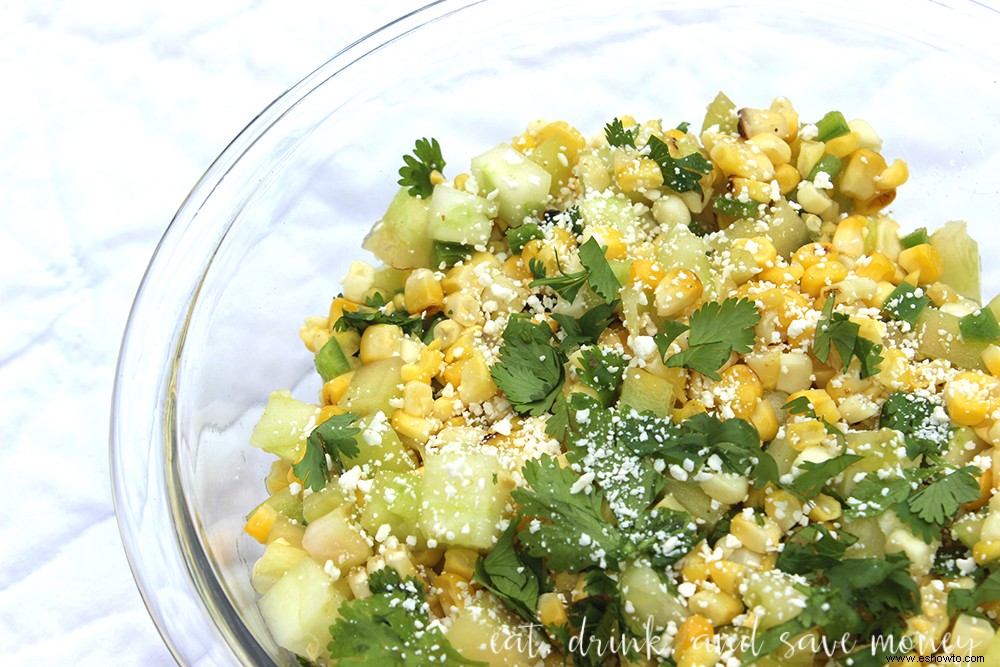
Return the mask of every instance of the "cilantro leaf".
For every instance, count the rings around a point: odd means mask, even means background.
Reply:
[[[330,629],[332,640],[328,646],[332,661],[339,665],[355,665],[359,667],[382,667],[386,665],[398,665],[402,667],[422,667],[427,664],[480,665],[484,663],[466,659],[456,650],[438,627],[429,623],[429,608],[423,587],[419,580],[411,577],[403,581],[395,570],[387,567],[371,573],[369,581],[372,597],[344,602],[339,609],[339,617]]]
[[[839,474],[858,461],[865,457],[852,454],[846,454],[818,463],[806,461],[801,467],[803,472],[794,479],[791,485],[791,490],[798,495],[806,499],[811,499],[820,494],[827,481]]]
[[[831,297],[827,300],[816,328],[813,348],[813,352],[817,359],[824,363],[828,361],[832,348],[836,349],[840,357],[842,365],[842,372],[846,372],[850,365],[852,357],[856,357],[861,364],[860,377],[865,378],[878,373],[878,366],[882,360],[881,354],[882,346],[874,343],[866,338],[859,335],[860,327],[857,323],[851,321],[847,314],[833,312],[835,300]]]
[[[836,616],[824,626],[830,636],[841,636],[846,632],[860,635],[863,640],[896,633],[905,626],[903,618],[918,612],[920,608],[920,595],[918,586],[908,572],[909,560],[904,554],[892,553],[883,558],[854,558],[845,560],[824,571],[830,587],[856,611],[863,609],[864,613],[855,618],[850,615]]]
[[[446,164],[442,156],[440,145],[436,139],[421,138],[416,140],[413,155],[403,155],[404,166],[399,169],[400,178],[398,184],[408,188],[408,193],[412,196],[426,199],[431,196],[434,186],[431,180],[431,174],[435,171],[442,172]]]
[[[605,135],[610,146],[623,148],[628,147],[635,148],[635,139],[638,132],[638,126],[627,129],[625,129],[621,120],[616,117],[604,127]]]
[[[474,580],[495,595],[509,608],[529,622],[535,622],[537,604],[540,594],[550,589],[550,584],[540,559],[518,551],[514,545],[517,523],[513,520],[496,544],[485,557],[479,557],[475,563]]]
[[[580,261],[587,270],[586,280],[593,290],[608,302],[615,300],[622,286],[613,272],[606,258],[604,249],[599,243],[595,237],[592,237],[579,247]]]
[[[821,524],[809,524],[797,532],[793,538],[787,541],[776,563],[778,568],[789,573],[807,575],[815,571],[829,568],[841,561],[848,547],[857,542],[857,537],[842,531],[837,537],[827,528]]]
[[[613,401],[614,396],[622,382],[623,375],[628,364],[624,357],[616,352],[597,346],[582,349],[580,359],[582,366],[577,372],[581,382],[595,390],[606,408]]]
[[[957,613],[971,610],[983,603],[1000,599],[1000,569],[997,569],[981,582],[973,590],[961,589],[951,589],[948,596],[948,615],[952,616]]]
[[[618,304],[617,300],[612,302],[600,304],[589,309],[578,319],[559,313],[551,313],[551,317],[559,324],[565,335],[559,346],[566,354],[584,345],[596,343],[601,334],[607,329],[614,319],[614,312]]]
[[[555,439],[561,443],[565,443],[570,431],[570,410],[567,399],[560,393],[557,393],[550,410],[550,415],[546,421],[545,430],[546,434]]]
[[[864,518],[877,516],[883,513],[891,507],[907,500],[911,491],[911,482],[906,479],[880,479],[876,474],[869,474],[855,486],[849,498],[846,499],[847,505],[844,512],[847,516],[857,518]]]
[[[923,521],[943,527],[958,510],[962,504],[976,500],[980,497],[981,491],[976,477],[981,471],[972,465],[954,471],[913,494],[907,502],[909,509]]]
[[[499,359],[490,369],[491,377],[517,411],[537,416],[546,413],[552,406],[565,378],[565,354],[550,344],[552,333],[545,323],[535,323],[524,317],[511,317],[503,333],[504,343],[500,351]]]
[[[942,419],[935,417],[935,412],[942,407],[939,401],[905,392],[893,392],[882,405],[879,417],[879,427],[891,428],[903,434],[908,457],[913,460],[922,454],[939,454],[948,443],[951,431],[950,422],[945,414]]]
[[[548,276],[545,264],[534,258],[529,261],[529,269],[536,278],[528,284],[532,287],[547,286],[551,288],[564,299],[570,302],[574,301],[578,293],[587,282],[589,271],[585,269],[577,272],[569,273],[564,273],[560,264],[558,275]]]
[[[306,448],[303,458],[292,466],[294,474],[303,481],[303,486],[316,492],[321,490],[330,479],[330,471],[327,465],[327,455],[337,473],[343,471],[342,455],[348,458],[356,457],[360,451],[354,436],[362,430],[351,425],[358,419],[358,415],[348,412],[331,417],[313,429],[306,441]]]
[[[344,310],[334,325],[334,329],[341,331],[354,330],[361,334],[370,326],[378,324],[388,324],[400,326],[405,334],[410,334],[422,336],[424,332],[424,321],[421,315],[412,316],[404,311],[384,312],[385,304],[379,294],[376,301],[369,301],[369,305],[361,306],[355,311]]]
[[[680,335],[689,330],[688,326],[680,322],[672,320],[665,320],[661,327],[663,331],[653,336],[653,340],[656,345],[661,358],[665,358],[670,346]]]
[[[715,380],[721,379],[717,371],[733,352],[746,353],[752,349],[755,338],[754,329],[761,319],[753,302],[746,299],[729,298],[722,302],[710,302],[703,305],[691,315],[689,324],[690,330],[687,349],[666,359],[664,364],[669,367],[687,367]]]
[[[899,519],[910,528],[911,532],[926,543],[931,544],[942,536],[940,527],[921,518],[915,512],[911,510],[907,502],[900,502],[894,508],[894,512]]]
[[[703,191],[699,182],[702,176],[712,171],[712,164],[698,152],[694,152],[682,158],[673,158],[667,144],[654,135],[648,139],[649,157],[659,165],[665,185],[679,193],[694,191],[702,195]]]

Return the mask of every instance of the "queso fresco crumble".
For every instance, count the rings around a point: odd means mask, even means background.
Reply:
[[[972,655],[1000,665],[1000,640],[994,641],[1000,604],[1000,348],[999,301],[981,307],[978,247],[958,221],[905,234],[884,211],[909,176],[905,162],[883,158],[881,140],[869,124],[832,111],[807,124],[787,99],[777,97],[768,108],[739,108],[720,92],[700,128],[616,117],[590,140],[565,122],[536,122],[515,138],[472,159],[470,171],[446,178],[444,152],[436,140],[420,139],[400,170],[401,188],[364,243],[383,265],[354,261],[327,316],[309,318],[300,333],[324,385],[314,405],[274,392],[250,441],[277,457],[265,482],[270,497],[248,515],[245,531],[267,547],[252,571],[261,613],[274,641],[307,663],[367,665],[883,665],[892,655]]]

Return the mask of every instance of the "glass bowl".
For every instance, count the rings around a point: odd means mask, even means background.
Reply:
[[[909,229],[964,218],[985,249],[984,292],[989,298],[1000,286],[1000,264],[987,239],[1000,201],[1000,136],[997,34],[1000,14],[976,2],[895,3],[847,2],[680,2],[639,0],[623,5],[596,0],[566,2],[445,0],[406,16],[339,53],[263,111],[220,155],[180,207],[157,249],[136,298],[121,350],[113,404],[111,459],[117,515],[130,564],[152,617],[175,658],[182,664],[295,664],[292,656],[277,649],[262,625],[248,575],[262,548],[241,531],[245,513],[266,496],[262,482],[271,458],[246,443],[271,389],[289,387],[297,397],[314,400],[320,383],[296,334],[304,316],[324,313],[350,260],[364,256],[360,241],[393,196],[400,158],[419,136],[439,138],[452,175],[464,169],[472,156],[518,133],[534,118],[564,119],[591,133],[618,114],[699,123],[706,104],[721,89],[742,106],[767,106],[775,95],[789,96],[804,119],[817,119],[833,107],[869,121],[885,141],[884,155],[908,161],[912,176],[889,211]]]

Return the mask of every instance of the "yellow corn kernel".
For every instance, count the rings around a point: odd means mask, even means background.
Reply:
[[[346,410],[338,405],[334,404],[330,404],[321,408],[317,416],[316,421],[317,425],[323,423],[332,417],[340,414],[344,414]]]
[[[727,368],[720,373],[721,379],[719,383],[721,395],[733,397],[727,402],[737,418],[746,419],[750,416],[763,395],[763,389],[761,381],[750,367],[740,362]]]
[[[771,391],[775,389],[781,371],[780,364],[780,352],[775,349],[768,349],[762,352],[745,355],[744,362],[754,371],[761,383],[764,390]]]
[[[503,262],[501,269],[502,273],[511,279],[525,283],[532,281],[534,277],[520,255],[513,255]]]
[[[790,144],[796,140],[799,124],[799,115],[791,103],[787,98],[778,96],[774,99],[770,106],[770,110],[780,113],[785,119],[788,130],[788,134],[782,138]]]
[[[675,636],[673,646],[675,659],[679,661],[681,656],[696,647],[710,643],[715,634],[713,625],[706,617],[694,613],[681,623]]]
[[[807,389],[789,394],[788,401],[792,401],[804,397],[809,403],[813,410],[820,419],[832,424],[837,422],[840,418],[839,412],[833,399],[825,389]]]
[[[748,141],[761,149],[771,162],[774,167],[777,168],[790,162],[792,153],[791,148],[785,140],[773,133],[765,132],[753,136]]]
[[[786,432],[789,444],[797,451],[802,451],[821,444],[826,440],[828,434],[825,427],[820,420],[811,419],[806,421],[791,423],[786,425]]]
[[[864,253],[865,245],[865,239],[868,229],[868,221],[864,216],[856,215],[851,215],[838,223],[832,239],[832,245],[841,254],[854,258],[859,257]]]
[[[744,576],[746,572],[746,566],[727,560],[714,560],[708,562],[709,574],[711,581],[717,585],[721,591],[730,595],[737,595]]]
[[[707,581],[709,577],[709,566],[705,561],[699,558],[694,558],[689,561],[686,561],[681,570],[681,576],[686,581],[697,584],[703,583]]]
[[[990,540],[986,541],[981,541],[976,543],[973,548],[973,556],[976,563],[981,565],[997,561],[1000,557],[1000,540]]]
[[[654,292],[654,299],[659,317],[667,317],[677,315],[698,302],[703,294],[703,286],[701,281],[693,271],[684,268],[670,270],[658,284]]]
[[[790,265],[783,265],[777,264],[774,266],[765,268],[755,276],[758,280],[778,285],[788,286],[793,285],[799,281],[804,273],[804,269],[802,265],[798,263],[794,263]]]
[[[470,289],[463,289],[449,294],[445,297],[443,310],[446,315],[463,326],[468,327],[480,324],[485,320],[479,301],[478,295]]]
[[[821,494],[811,501],[812,507],[809,511],[808,516],[813,521],[822,522],[836,520],[842,516],[842,508],[839,502],[834,498],[826,494]]]
[[[907,181],[909,176],[908,167],[907,163],[900,159],[896,159],[892,164],[881,171],[875,178],[875,184],[878,190],[882,191],[891,190],[899,187]]]
[[[352,370],[335,377],[324,383],[322,391],[322,397],[325,403],[332,406],[340,401],[353,378],[355,371]]]
[[[243,530],[261,544],[265,543],[277,516],[277,512],[274,508],[267,504],[262,504],[248,519]]]
[[[936,282],[929,285],[925,288],[925,294],[931,301],[934,306],[939,307],[949,303],[961,303],[963,299],[952,287],[941,282]]]
[[[433,342],[431,347],[424,348],[421,352],[418,364],[406,364],[401,367],[401,379],[404,383],[414,381],[418,381],[429,384],[433,378],[439,374],[444,358],[444,353],[437,349]]]
[[[559,594],[555,592],[549,592],[539,596],[536,608],[540,622],[544,626],[564,626],[568,624],[568,617],[566,608]]]
[[[735,240],[733,244],[736,248],[744,250],[751,254],[757,267],[764,268],[774,263],[777,258],[777,250],[773,243],[768,237],[761,236],[750,238],[739,238]]]
[[[444,553],[444,560],[443,571],[454,573],[467,580],[471,580],[474,572],[475,564],[479,556],[478,552],[465,548],[454,547],[447,549]]]
[[[897,190],[888,190],[890,191],[881,192],[866,200],[854,199],[854,212],[863,215],[871,215],[877,213],[893,202],[897,194]]]
[[[414,314],[422,312],[430,308],[440,308],[444,303],[444,295],[440,282],[436,277],[433,271],[423,268],[419,268],[414,270],[406,280],[404,288],[404,301],[408,312]]]
[[[727,177],[739,177],[768,182],[774,177],[774,166],[763,151],[759,147],[739,141],[721,141],[712,147],[710,154],[712,160]]]
[[[637,259],[632,262],[629,267],[629,285],[637,285],[639,284],[650,287],[655,287],[665,277],[666,272],[661,263],[655,260],[647,259]]]
[[[673,410],[672,418],[675,423],[681,423],[694,415],[707,411],[703,402],[698,400],[693,399],[687,401],[679,408]]]
[[[897,348],[888,348],[882,352],[883,361],[879,364],[878,382],[890,389],[897,391],[908,391],[916,388],[916,378],[913,368],[904,352]]]
[[[631,155],[623,151],[616,151],[614,157],[614,169],[615,179],[619,187],[625,194],[642,193],[648,190],[659,188],[663,183],[663,176],[658,164],[650,158]]]
[[[986,420],[997,407],[1000,396],[1000,379],[977,371],[962,371],[946,383],[944,389],[945,404],[949,415],[954,421],[962,425],[975,426]]]
[[[731,182],[733,192],[738,196],[742,196],[744,193],[752,200],[759,203],[767,204],[772,201],[772,190],[770,182],[766,182],[738,177],[732,177]]]
[[[700,590],[688,599],[688,608],[693,612],[705,617],[715,626],[727,625],[738,615],[744,611],[744,606],[742,602],[732,595],[727,593],[708,590]]]
[[[786,532],[799,522],[803,515],[803,502],[785,489],[774,489],[765,496],[764,507],[765,514],[778,524],[781,529]]]
[[[869,307],[876,308],[881,308],[885,301],[889,298],[896,287],[893,283],[886,281],[880,281],[876,283],[876,288],[875,293],[866,303]]]
[[[391,424],[394,430],[399,434],[412,439],[420,443],[425,443],[435,431],[435,427],[434,422],[426,418],[414,417],[400,409],[395,411],[391,420]]]
[[[489,368],[481,354],[475,353],[462,365],[459,388],[459,397],[466,405],[474,403],[481,403],[490,399],[497,393],[498,389],[492,378]]]
[[[445,365],[441,371],[440,376],[444,383],[451,384],[456,388],[460,387],[462,380],[462,370],[467,360],[462,359]]]
[[[360,358],[363,364],[368,364],[397,356],[400,351],[403,335],[402,330],[399,326],[392,324],[375,324],[368,327],[361,336],[360,347]]]
[[[328,342],[332,335],[327,317],[308,317],[299,331],[299,336],[305,345],[311,352],[316,353]]]
[[[823,290],[845,279],[848,275],[848,271],[845,265],[838,261],[829,260],[820,262],[806,268],[800,283],[802,291],[814,297],[819,297]]]
[[[780,195],[786,195],[795,189],[801,181],[801,176],[797,169],[790,164],[783,164],[776,167],[775,172],[774,179],[778,184]]]
[[[776,413],[772,404],[766,400],[759,400],[754,407],[750,415],[749,420],[757,430],[762,441],[768,441],[774,438],[777,434],[779,427]]]
[[[848,158],[842,169],[839,182],[840,192],[850,198],[864,202],[870,200],[879,194],[879,190],[876,186],[875,179],[886,167],[885,159],[878,153],[869,149],[862,148],[852,152]]]
[[[453,572],[444,572],[434,578],[433,585],[439,601],[445,614],[450,614],[451,608],[464,609],[469,589],[469,580],[464,578]]]
[[[600,244],[606,248],[605,253],[605,257],[610,260],[620,260],[625,259],[627,252],[627,247],[621,233],[616,228],[605,226],[595,226],[589,228],[591,234]]]
[[[415,417],[427,417],[430,413],[434,403],[433,392],[430,385],[415,380],[406,383],[404,387],[403,398],[403,410],[409,415]]]
[[[745,512],[736,515],[732,518],[730,526],[730,533],[738,539],[746,549],[758,554],[764,554],[777,550],[782,534],[781,528],[769,517],[760,515],[748,517]],[[762,524],[757,521],[762,520]]]
[[[983,351],[981,355],[984,364],[992,375],[1000,377],[1000,346],[993,344],[989,344]]]
[[[869,278],[877,282],[884,281],[890,281],[895,274],[896,266],[890,259],[880,252],[876,251],[869,256],[861,258],[856,264],[855,269],[856,275],[863,278]]]
[[[918,284],[926,284],[935,282],[940,279],[944,269],[943,262],[937,249],[929,244],[920,244],[901,251],[897,260],[900,267],[907,273],[918,273]]]
[[[342,297],[335,297],[331,304],[329,314],[329,326],[333,326],[340,318],[344,311],[355,312],[359,309],[361,304],[350,301]]]
[[[825,144],[825,152],[838,158],[843,158],[855,151],[858,147],[859,143],[859,137],[857,132],[849,132],[845,134],[829,140]]]
[[[839,252],[832,244],[823,242],[812,242],[804,245],[798,248],[792,255],[791,261],[800,264],[803,268],[807,268],[823,261],[836,261],[839,257]]]

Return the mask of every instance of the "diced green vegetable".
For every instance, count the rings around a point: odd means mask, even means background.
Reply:
[[[882,306],[883,313],[897,320],[908,322],[912,325],[917,323],[923,310],[930,304],[930,300],[921,288],[916,288],[903,281],[886,299]]]
[[[913,247],[918,245],[930,243],[930,237],[926,228],[927,227],[920,227],[914,231],[900,238],[900,244],[904,249]]]
[[[295,462],[302,452],[309,429],[314,426],[319,410],[317,406],[299,401],[293,398],[288,390],[280,390],[272,393],[261,417],[250,436],[250,443],[289,462]]]
[[[337,338],[332,336],[316,354],[314,362],[318,373],[324,382],[326,382],[333,378],[350,371],[352,367]]]
[[[361,465],[367,465],[371,471],[381,470],[403,472],[414,469],[416,465],[407,447],[403,444],[384,413],[379,410],[357,421],[356,426],[362,430],[355,437],[359,452],[357,456],[352,458],[344,457],[345,468]]]
[[[254,589],[259,593],[264,594],[273,587],[284,574],[297,565],[300,560],[310,557],[303,548],[293,546],[283,539],[277,539],[266,546],[264,553],[253,566],[251,582]]]
[[[959,319],[959,327],[962,337],[966,340],[973,340],[995,342],[1000,335],[1000,324],[992,311],[987,308],[983,308]]]
[[[422,547],[425,543],[423,532],[419,529],[419,520],[423,491],[423,486],[420,478],[410,473],[383,471],[375,473],[360,520],[361,524],[370,535],[376,535],[383,525],[388,525],[391,534],[404,543],[410,538],[414,538],[417,546]]]
[[[924,308],[916,325],[917,329],[918,350],[923,357],[945,359],[962,368],[973,370],[984,370],[985,366],[982,360],[982,352],[989,343],[982,341],[962,339],[959,324],[959,317],[932,307]]]
[[[720,91],[709,105],[703,122],[701,131],[705,132],[714,126],[718,126],[718,131],[723,133],[736,134],[738,125],[737,108],[735,104],[730,98]]]
[[[426,234],[429,217],[429,202],[409,195],[406,188],[401,188],[391,203],[382,218],[373,228],[364,241],[363,247],[388,265],[400,269],[423,267],[428,265],[433,240]]]
[[[460,243],[452,243],[441,241],[435,241],[432,248],[430,262],[430,266],[438,269],[442,268],[450,268],[459,262],[464,261],[470,258],[475,250],[473,246]]]
[[[672,412],[674,386],[667,380],[653,375],[647,371],[639,368],[629,368],[624,375],[620,400],[620,405],[626,405],[640,412],[651,411],[658,417],[668,417]]]
[[[492,219],[497,215],[498,207],[494,201],[463,191],[443,185],[436,186],[430,200],[427,234],[430,238],[452,244],[475,245],[485,245],[490,237],[493,225]]]
[[[830,180],[834,179],[840,173],[842,166],[842,161],[834,155],[825,154],[809,173],[806,180],[814,181],[818,176],[822,172],[827,174]]]
[[[527,217],[534,216],[543,209],[548,198],[552,177],[548,172],[513,149],[509,144],[502,143],[493,149],[472,159],[471,170],[479,186],[481,195],[489,196],[496,191],[495,200],[498,204],[499,217],[510,226],[515,227],[521,225]]]
[[[851,131],[843,114],[839,111],[829,111],[816,125],[818,132],[816,138],[817,141],[825,142],[846,134]]]
[[[532,239],[543,239],[544,235],[540,227],[534,223],[525,223],[518,227],[509,228],[506,235],[512,253],[516,255],[520,254],[525,244]]]
[[[442,544],[480,549],[490,548],[502,531],[500,522],[509,497],[509,491],[499,478],[505,474],[496,456],[483,453],[449,451],[430,455],[425,458],[421,508],[419,524],[424,534]]]
[[[379,411],[392,414],[393,409],[390,401],[402,397],[402,390],[400,386],[400,371],[405,362],[398,358],[390,358],[364,365],[357,369],[338,405],[346,410],[363,416]]]
[[[950,221],[935,231],[930,238],[930,243],[938,252],[942,260],[944,268],[940,281],[954,288],[959,294],[976,302],[981,303],[981,271],[979,243],[968,235],[966,222]]]

